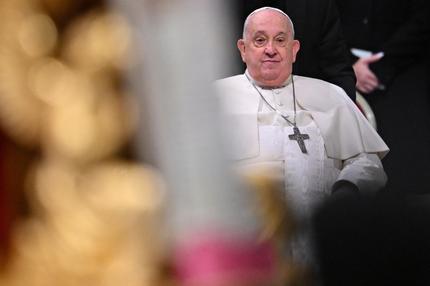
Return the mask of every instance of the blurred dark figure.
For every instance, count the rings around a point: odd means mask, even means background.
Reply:
[[[343,32],[350,48],[356,48],[371,52],[361,58],[351,56],[357,79],[357,89],[362,92],[374,111],[378,127],[378,131],[392,151],[384,160],[384,164],[388,177],[387,189],[393,192],[430,193],[427,182],[426,166],[430,158],[430,98],[428,84],[429,41],[430,35],[430,16],[428,0],[412,0],[408,1],[400,0],[336,0],[341,20]]]
[[[334,1],[330,0],[283,0],[279,1],[267,0],[235,0],[235,8],[236,32],[235,36],[237,40],[242,37],[243,22],[248,15],[257,8],[268,6],[274,7],[282,10],[288,14],[294,24],[295,32],[295,38],[299,40],[301,44],[300,52],[298,53],[296,61],[293,67],[293,74],[322,79],[342,87],[353,101],[355,100],[355,77],[349,60],[349,56],[345,42],[343,38],[340,26],[339,17]],[[244,64],[238,61],[237,68],[232,74],[242,73],[244,70]],[[233,50],[237,49],[235,45],[231,49]]]
[[[369,286],[394,286],[398,285],[407,286],[430,285],[430,195],[403,197],[389,193],[382,193],[375,197],[362,197],[358,199],[350,197],[337,198],[322,206],[316,213],[314,221],[314,226],[323,286],[360,286],[364,285]]]

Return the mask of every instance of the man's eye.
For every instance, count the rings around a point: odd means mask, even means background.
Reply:
[[[259,45],[260,46],[264,44],[266,40],[263,38],[256,38],[255,41],[256,45]]]
[[[285,45],[286,41],[286,39],[284,38],[276,38],[276,42],[280,45]]]

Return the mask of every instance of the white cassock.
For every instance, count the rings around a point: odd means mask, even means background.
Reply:
[[[230,156],[235,159],[242,170],[263,169],[284,187],[286,197],[299,219],[308,217],[319,203],[330,194],[333,184],[339,180],[347,180],[356,185],[360,191],[372,192],[384,186],[386,177],[380,160],[389,150],[384,142],[341,88],[324,81],[306,77],[294,76],[294,81],[296,100],[296,122],[302,134],[308,134],[310,138],[304,141],[308,153],[302,153],[297,142],[289,139],[289,135],[294,133],[291,125],[266,104],[245,75],[239,75],[216,81],[215,86],[226,120],[225,129],[230,140]],[[272,89],[257,88],[270,104],[290,120],[294,120],[293,90],[290,76],[283,87]]]

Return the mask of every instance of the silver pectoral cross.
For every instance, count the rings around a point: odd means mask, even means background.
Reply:
[[[307,153],[307,151],[306,147],[304,143],[304,140],[309,139],[309,135],[307,134],[301,134],[299,129],[297,128],[299,127],[294,126],[293,128],[294,134],[290,134],[289,137],[290,140],[296,140],[302,152],[303,153]]]

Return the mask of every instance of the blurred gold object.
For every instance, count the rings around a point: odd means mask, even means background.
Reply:
[[[257,199],[256,211],[260,214],[264,222],[264,227],[262,231],[261,238],[263,240],[274,239],[278,239],[286,241],[292,236],[296,229],[296,223],[292,213],[289,208],[288,203],[285,198],[284,192],[273,179],[268,176],[266,177],[263,172],[259,174],[253,173],[246,175],[247,179],[251,184],[251,190],[253,190]]]
[[[102,4],[106,1],[100,0],[37,0],[41,7],[45,10],[52,16],[55,21],[60,23],[61,26],[68,23],[70,19],[74,19],[79,12],[82,11],[88,10],[89,7],[94,7]],[[31,0],[29,1],[35,1]]]
[[[16,257],[9,269],[9,274],[16,278],[25,269],[27,276],[16,280],[22,285],[55,285],[86,285],[91,281],[92,285],[120,285],[122,280],[127,279],[127,285],[155,285],[160,276],[162,259],[165,255],[161,229],[162,221],[163,186],[162,181],[156,171],[131,163],[118,161],[99,165],[78,172],[55,162],[45,162],[37,166],[33,175],[35,189],[32,193],[35,213],[32,219],[21,225],[17,230]]]
[[[40,132],[40,125],[43,112],[43,106],[39,100],[33,97],[28,89],[27,82],[27,73],[29,68],[39,57],[51,52],[55,43],[55,29],[48,16],[42,13],[33,2],[20,0],[14,1],[2,1],[0,4],[0,17],[1,21],[0,32],[0,121],[4,129],[17,141],[28,146],[35,146],[39,140]],[[44,43],[44,32],[40,27],[44,25],[51,27],[47,33],[47,38],[52,38],[48,43]],[[38,22],[37,27],[31,27],[34,22]],[[34,37],[30,37],[29,33],[35,32]]]
[[[277,268],[275,285],[308,286],[313,285],[311,273],[308,268],[301,266],[294,262],[288,252],[291,246],[291,241],[298,230],[297,221],[289,207],[289,202],[286,200],[283,188],[279,186],[276,179],[269,173],[262,169],[258,169],[258,171],[254,170],[242,173],[250,186],[250,190],[254,193],[256,200],[255,210],[260,216],[263,222],[263,227],[260,237],[261,241],[270,241],[276,246],[277,252]]]
[[[0,285],[16,286],[85,285],[105,286],[116,285],[162,285],[165,250],[162,222],[165,197],[163,182],[156,170],[129,160],[125,160],[119,155],[133,134],[136,115],[132,101],[122,81],[123,74],[128,68],[128,52],[131,42],[131,33],[126,22],[120,15],[99,6],[76,12],[84,6],[85,1],[15,0],[0,2],[0,123],[11,138],[26,146],[40,149],[40,158],[35,162],[27,178],[27,192],[30,211],[29,217],[17,224],[13,236],[13,255],[6,269],[0,273]],[[58,22],[62,15],[74,15],[69,22]],[[93,4],[98,1],[86,1]]]
[[[96,71],[108,68],[114,68],[122,70],[126,65],[131,39],[131,32],[126,22],[120,15],[113,13],[100,13],[100,11],[95,11],[86,15],[74,23],[66,33],[65,39],[64,58],[75,67],[85,71]]]
[[[45,14],[33,14],[27,18],[19,25],[18,30],[18,40],[21,48],[27,56],[32,57],[39,57],[50,54],[56,46],[57,42],[57,30],[55,24],[49,16]]]
[[[52,140],[44,143],[51,144],[60,152],[68,152],[70,157],[77,159],[93,154],[96,159],[109,153],[127,140],[129,135],[133,116],[130,110],[126,111],[125,91],[120,89],[121,73],[127,69],[127,56],[131,41],[131,33],[126,22],[120,15],[100,8],[82,15],[68,25],[63,34],[59,35],[55,24],[51,18],[38,8],[37,1],[29,2],[18,0],[12,4],[3,1],[0,5],[0,16],[4,23],[0,29],[0,120],[5,130],[17,141],[28,146],[35,146],[44,140],[46,134]],[[92,139],[88,137],[92,130],[83,130],[93,118],[100,121],[102,128]],[[82,139],[65,140],[61,138],[75,135],[79,139],[81,134],[72,133],[78,123],[82,126]],[[98,146],[105,146],[103,153]],[[58,122],[59,113],[68,115],[61,116]],[[13,28],[17,33],[9,33]],[[57,39],[63,39],[60,45]]]

